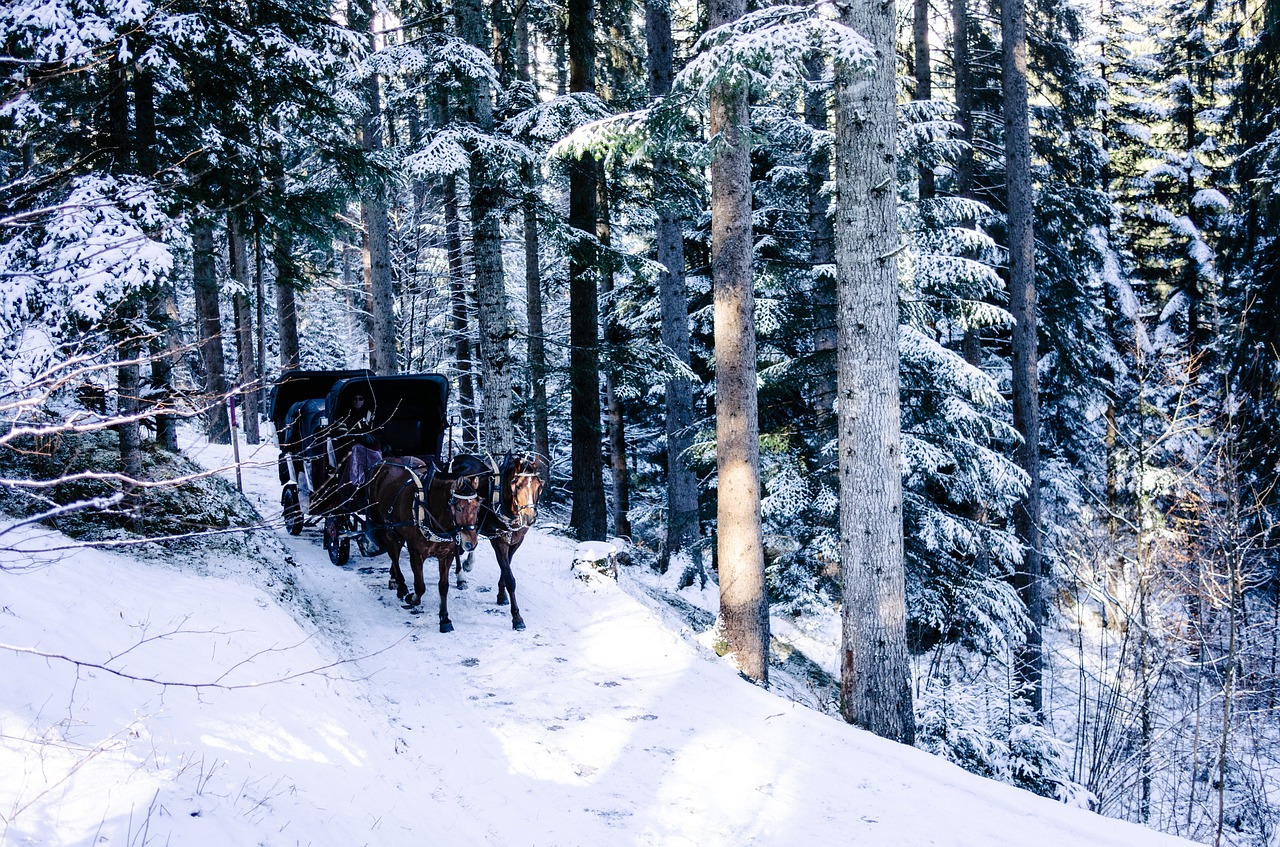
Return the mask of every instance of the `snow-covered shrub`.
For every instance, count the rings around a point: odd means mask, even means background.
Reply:
[[[950,761],[971,772],[1014,785],[1077,807],[1088,808],[1094,804],[1092,793],[1071,778],[1064,745],[1042,726],[1034,722],[1024,702],[993,681],[980,678],[962,683],[942,682],[927,689],[916,698],[917,746]]]

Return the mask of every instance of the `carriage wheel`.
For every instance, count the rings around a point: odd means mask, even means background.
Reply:
[[[331,562],[337,566],[343,566],[348,562],[350,555],[350,538],[341,537],[346,527],[346,519],[339,517],[331,517],[326,520],[325,527],[325,546],[328,551]]]
[[[282,492],[281,499],[285,527],[289,534],[296,536],[301,534],[304,522],[299,501],[299,497],[297,489],[291,486]]]

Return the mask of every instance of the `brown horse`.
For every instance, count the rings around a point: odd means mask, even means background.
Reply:
[[[387,460],[376,466],[368,484],[370,526],[392,560],[389,585],[408,606],[418,606],[425,591],[423,569],[426,558],[435,558],[439,566],[439,615],[440,633],[453,631],[447,608],[450,569],[461,552],[475,549],[481,505],[473,475],[433,473],[426,463],[416,458],[396,458]],[[402,546],[408,546],[414,581],[413,592],[409,591],[398,562]]]
[[[479,493],[482,504],[479,526],[479,533],[490,541],[500,568],[500,576],[496,601],[497,605],[505,605],[510,598],[512,622],[514,630],[524,630],[525,626],[516,598],[516,582],[511,566],[511,561],[537,517],[537,504],[544,487],[545,463],[536,453],[507,454],[500,466],[488,463],[476,456],[459,456],[453,464],[454,472],[480,473]]]

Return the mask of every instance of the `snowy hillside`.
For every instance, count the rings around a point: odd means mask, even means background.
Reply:
[[[633,569],[623,568],[618,583],[571,574],[572,543],[542,533],[532,535],[514,563],[527,632],[513,632],[507,610],[492,605],[497,566],[485,548],[465,590],[450,593],[455,633],[440,635],[431,598],[420,615],[404,611],[386,585],[385,558],[332,567],[313,531],[295,539],[277,531],[251,550],[229,542],[220,558],[186,559],[149,551],[5,553],[0,578],[0,742],[0,843],[8,845],[613,845],[1004,845],[1167,845],[1189,843],[1064,806],[975,776],[919,751],[887,742],[742,680],[645,594]],[[250,499],[268,517],[275,507],[274,449],[253,452],[244,478]],[[32,528],[17,545],[32,552],[66,545],[66,537]],[[228,463],[230,450],[199,445],[192,456],[208,466]],[[111,671],[170,684],[124,679]]]

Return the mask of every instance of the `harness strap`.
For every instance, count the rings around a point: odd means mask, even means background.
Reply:
[[[450,532],[439,525],[430,512],[427,501],[430,486],[436,471],[433,465],[426,465],[425,480],[415,467],[402,463],[385,461],[380,464],[405,470],[409,476],[391,501],[384,527],[415,525],[430,542],[456,542],[456,531]],[[403,492],[411,486],[415,489],[412,494],[412,522],[390,524],[391,511]]]

